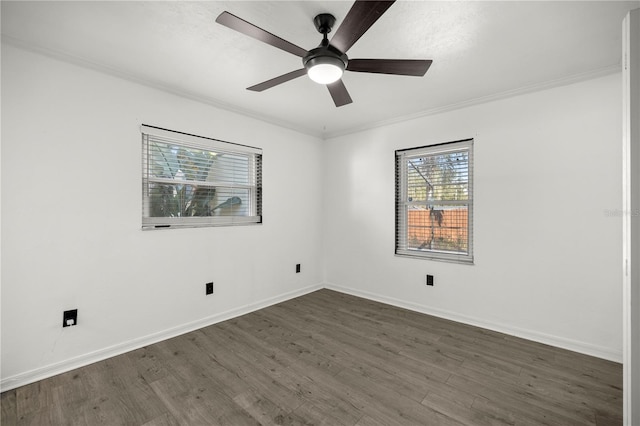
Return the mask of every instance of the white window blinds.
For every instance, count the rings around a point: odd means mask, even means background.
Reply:
[[[440,260],[446,260],[473,263],[473,140],[465,140],[446,144],[396,151],[396,254]]]
[[[143,183],[142,228],[147,229],[178,227],[211,226],[262,223],[262,194],[261,179],[262,153],[261,149],[173,131],[142,125],[142,161]]]

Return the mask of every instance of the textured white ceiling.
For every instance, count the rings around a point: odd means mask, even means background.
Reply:
[[[318,136],[329,136],[533,89],[613,72],[621,68],[621,22],[627,11],[640,6],[640,1],[535,1],[531,2],[513,1],[397,1],[348,52],[350,58],[402,58],[431,59],[435,61],[424,78],[347,72],[343,79],[354,103],[336,109],[326,88],[311,81],[305,76],[260,93],[244,90],[250,86],[302,67],[300,58],[214,23],[216,18],[224,9],[307,50],[316,47],[321,39],[311,21],[317,13],[332,13],[340,24],[353,2],[337,1],[216,1],[194,2],[182,1],[66,2],[2,1],[2,41],[96,68]]]

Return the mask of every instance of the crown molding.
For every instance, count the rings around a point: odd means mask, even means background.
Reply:
[[[540,83],[532,84],[486,96],[478,97],[439,107],[432,108],[415,113],[369,123],[333,132],[322,132],[284,120],[278,119],[210,97],[207,97],[160,82],[147,79],[100,62],[92,61],[61,51],[48,48],[3,34],[2,43],[86,68],[145,86],[191,100],[255,119],[273,125],[325,140],[396,124],[421,118],[531,93],[602,77],[621,71],[621,63]]]
[[[88,60],[69,53],[44,47],[40,45],[2,34],[2,43],[17,48],[39,54],[64,62],[112,76],[158,90],[234,113],[249,117],[270,124],[322,139],[322,134],[307,127],[296,125],[288,121],[276,119],[220,100],[212,97],[207,97],[157,81],[153,81],[108,65],[100,62]]]
[[[321,137],[325,140],[356,133],[408,121],[478,105],[501,100],[526,94],[577,83],[602,77],[622,71],[621,63],[601,68],[556,79],[524,86],[490,95],[470,99],[440,107],[431,108],[420,112],[397,117],[339,131],[323,133]]]

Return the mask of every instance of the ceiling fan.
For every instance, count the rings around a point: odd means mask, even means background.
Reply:
[[[433,60],[399,59],[349,59],[346,53],[355,43],[382,15],[395,1],[380,1],[356,0],[329,42],[327,35],[337,20],[333,15],[326,13],[317,15],[314,19],[314,26],[323,36],[321,44],[317,47],[308,51],[260,28],[226,11],[217,16],[216,22],[220,24],[302,58],[303,68],[279,76],[247,88],[247,90],[260,92],[291,80],[306,74],[315,82],[326,85],[337,108],[353,102],[341,78],[344,71],[362,72],[412,76],[424,76]]]

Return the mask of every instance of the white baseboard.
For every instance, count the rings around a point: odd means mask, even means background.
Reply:
[[[491,330],[537,342],[608,360],[620,363],[622,362],[622,353],[608,348],[574,340],[511,326],[506,324],[491,322],[449,311],[425,306],[402,300],[365,291],[345,287],[330,283],[325,283],[325,288],[375,301],[442,318]]]
[[[316,291],[323,288],[323,284],[317,284],[279,295],[233,309],[165,330],[118,344],[76,357],[19,374],[0,380],[0,392],[6,391],[69,371],[152,344],[165,340],[205,327],[240,316],[297,297]]]
[[[131,340],[63,361],[9,377],[0,380],[0,393],[9,390],[44,379],[149,345],[165,340],[211,325],[237,317],[269,306],[325,288],[336,291],[395,306],[499,332],[545,344],[616,362],[622,362],[622,353],[606,348],[582,342],[498,323],[491,322],[453,312],[430,307],[361,290],[345,287],[330,283],[314,285],[249,304],[172,328]]]

